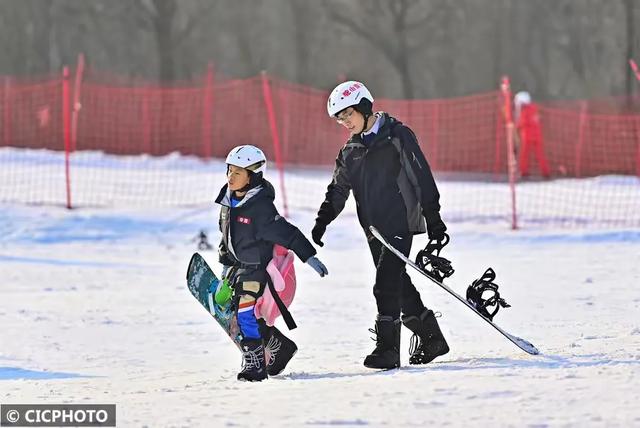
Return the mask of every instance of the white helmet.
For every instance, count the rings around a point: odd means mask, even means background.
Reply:
[[[525,91],[521,91],[516,94],[514,98],[514,102],[517,107],[518,107],[524,104],[530,104],[531,102],[531,97],[529,93]]]
[[[242,145],[234,148],[230,151],[226,159],[226,164],[244,168],[255,173],[264,173],[266,171],[267,161],[265,156],[262,150],[252,145]]]
[[[327,109],[329,116],[333,117],[341,111],[349,107],[359,105],[362,99],[368,100],[372,105],[374,101],[374,98],[363,83],[355,81],[348,81],[340,84],[332,91],[329,97],[327,105]]]

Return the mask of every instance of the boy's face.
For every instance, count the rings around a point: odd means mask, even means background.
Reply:
[[[363,129],[364,125],[364,116],[352,107],[348,107],[348,108],[340,112],[336,117],[337,122],[347,128],[352,136],[359,133]]]
[[[231,191],[236,191],[241,189],[248,185],[250,180],[249,171],[243,168],[231,165],[228,165],[227,178],[228,186]]]

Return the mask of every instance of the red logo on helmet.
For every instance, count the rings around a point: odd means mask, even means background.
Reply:
[[[357,83],[353,83],[349,88],[344,90],[342,93],[343,97],[348,97],[353,93],[355,93],[358,89],[362,88],[362,85],[361,84],[356,82]]]

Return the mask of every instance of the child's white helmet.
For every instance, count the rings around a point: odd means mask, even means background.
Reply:
[[[370,110],[373,103],[374,99],[370,92],[363,83],[355,81],[348,81],[340,84],[332,91],[329,97],[327,105],[327,109],[329,116],[333,117],[341,111],[349,107],[355,106],[359,106],[364,99],[364,104],[368,104],[364,110]]]
[[[255,173],[266,173],[267,162],[266,157],[261,149],[252,145],[242,145],[234,148],[230,151],[226,159],[226,164],[244,168]]]
[[[520,106],[524,104],[530,104],[532,100],[531,101],[531,97],[529,93],[525,91],[520,91],[522,92],[519,92],[515,95],[514,100],[515,105],[519,107]]]

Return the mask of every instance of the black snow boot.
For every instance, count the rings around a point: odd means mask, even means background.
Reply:
[[[242,370],[237,374],[237,379],[243,381],[261,381],[268,378],[265,361],[264,347],[261,339],[246,339],[241,342],[243,359]]]
[[[402,323],[414,333],[411,339],[409,351],[410,355],[409,364],[427,364],[437,357],[445,354],[449,352],[449,347],[440,329],[433,311],[426,309],[419,317],[415,316],[403,316]]]
[[[295,343],[281,332],[275,327],[267,327],[267,331],[264,337],[268,376],[272,376],[280,374],[285,368],[288,363],[296,353],[298,348]]]
[[[376,335],[376,346],[372,353],[365,358],[364,363],[365,367],[377,369],[391,369],[400,367],[400,356],[399,352],[400,344],[400,329],[401,325],[399,319],[394,320],[391,316],[386,316],[378,315],[375,324],[375,329],[368,330]]]

